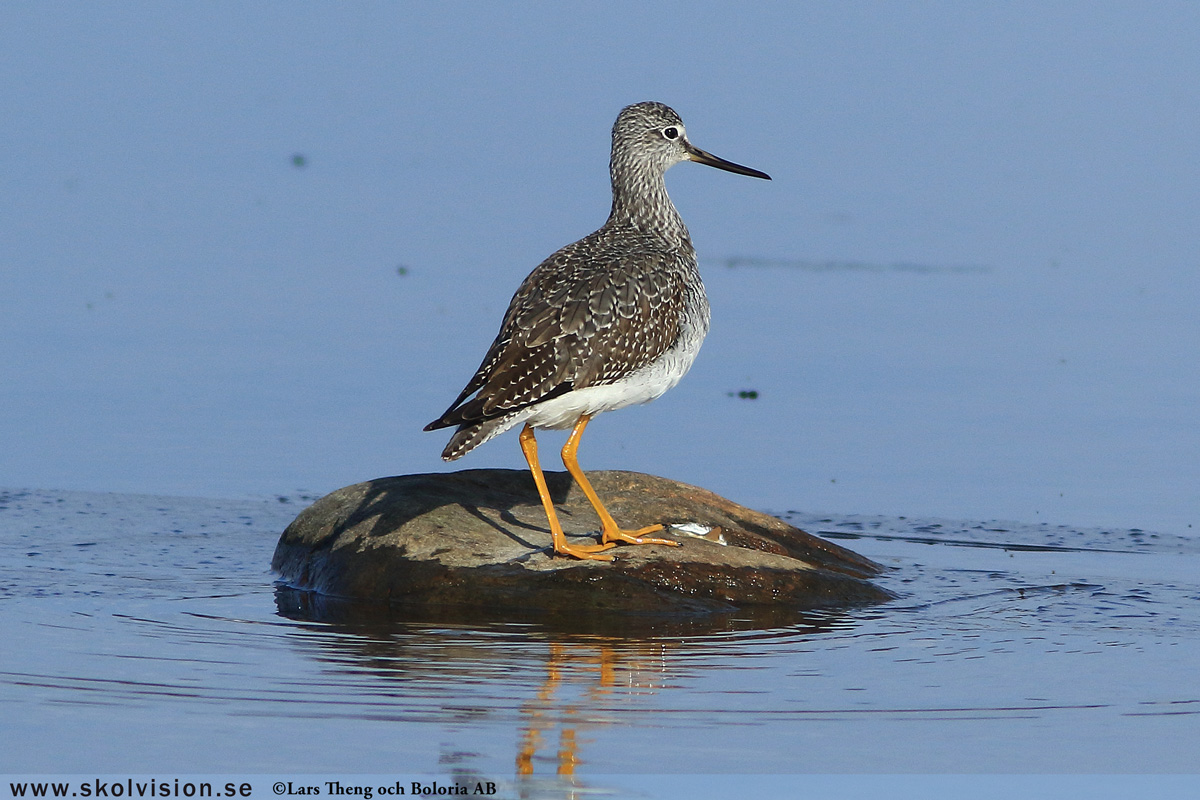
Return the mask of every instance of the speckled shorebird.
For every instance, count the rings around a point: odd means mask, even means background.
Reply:
[[[553,254],[529,274],[512,297],[498,334],[473,377],[447,411],[424,430],[458,426],[441,457],[452,462],[493,437],[523,422],[520,442],[547,515],[555,552],[583,559],[612,560],[605,552],[617,543],[677,545],[673,541],[649,537],[661,524],[630,531],[620,528],[603,505],[577,462],[577,449],[585,427],[595,414],[653,400],[675,385],[690,368],[708,331],[710,311],[689,232],[666,192],[664,172],[685,159],[736,173],[770,180],[766,173],[723,160],[690,144],[679,114],[662,103],[642,102],[622,109],[613,127],[610,169],[613,197],[611,214],[602,228]],[[537,456],[534,428],[573,429],[562,451],[562,461],[598,513],[602,526],[600,545],[569,545],[558,520]]]

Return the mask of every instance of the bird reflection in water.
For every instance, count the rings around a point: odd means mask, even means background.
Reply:
[[[462,608],[418,609],[362,604],[280,587],[275,594],[280,616],[303,623],[294,632],[300,650],[353,680],[338,679],[309,689],[320,714],[439,725],[442,734],[465,722],[474,728],[489,727],[489,742],[503,741],[505,727],[516,741],[515,775],[530,797],[538,794],[536,774],[550,775],[551,764],[562,789],[583,788],[574,775],[587,760],[588,732],[609,726],[630,726],[634,721],[630,712],[642,712],[663,704],[640,700],[672,690],[680,673],[729,663],[726,657],[776,647],[799,647],[812,636],[855,626],[853,619],[837,612],[743,611],[726,616],[688,617],[599,615],[569,618],[530,617],[513,611],[484,611]],[[478,753],[456,752],[454,760],[470,773],[470,763],[487,757]]]
[[[662,643],[644,642],[632,651],[602,640],[573,643],[550,641],[546,667],[546,678],[535,698],[522,704],[520,710],[524,719],[516,761],[517,776],[531,776],[534,772],[534,758],[543,745],[546,731],[559,727],[559,741],[556,762],[558,776],[572,776],[579,761],[577,731],[582,726],[610,724],[612,719],[600,719],[597,715],[583,716],[618,688],[618,674],[625,679],[621,684],[633,694],[652,694],[665,683],[666,667]],[[588,683],[581,702],[557,698],[556,694],[564,682],[564,673],[582,677]]]

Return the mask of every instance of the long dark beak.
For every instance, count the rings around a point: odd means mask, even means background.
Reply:
[[[770,176],[764,172],[728,161],[711,154],[694,146],[689,142],[685,142],[684,147],[689,160],[738,174],[769,180]]]

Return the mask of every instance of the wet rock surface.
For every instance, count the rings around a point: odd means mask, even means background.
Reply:
[[[470,470],[452,473],[410,475],[373,480],[336,490],[303,511],[281,535],[271,565],[288,586],[332,596],[397,604],[469,606],[578,614],[583,612],[712,613],[752,607],[784,606],[796,609],[831,608],[880,602],[892,595],[866,580],[882,568],[858,554],[806,533],[774,517],[747,509],[703,489],[649,475],[616,471],[588,473],[597,491],[619,524],[632,529],[661,522],[669,527],[658,535],[680,541],[681,547],[618,545],[613,562],[582,561],[552,554],[546,518],[529,472],[512,470]],[[601,524],[583,494],[566,473],[547,473],[548,486],[570,541],[594,542]]]

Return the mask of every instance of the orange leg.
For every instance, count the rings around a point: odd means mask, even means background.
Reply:
[[[636,530],[621,529],[605,508],[578,463],[577,452],[582,434],[591,417],[585,414],[580,417],[562,450],[562,459],[568,471],[576,481],[601,519],[602,525],[602,542],[607,544],[619,541],[634,544],[656,544],[674,546],[679,546],[679,542],[657,538],[647,538],[646,534],[662,530],[664,526],[659,523]]]
[[[574,728],[563,728],[560,734],[560,748],[558,752],[558,763],[557,774],[561,776],[573,776],[578,762],[577,754],[576,733]]]
[[[537,455],[537,445],[533,428],[526,423],[519,437],[522,449],[534,479],[548,519],[555,553],[572,556],[582,559],[612,561],[613,557],[599,552],[612,548],[615,544],[607,543],[596,545],[571,545],[567,543],[565,535],[557,517]]]

